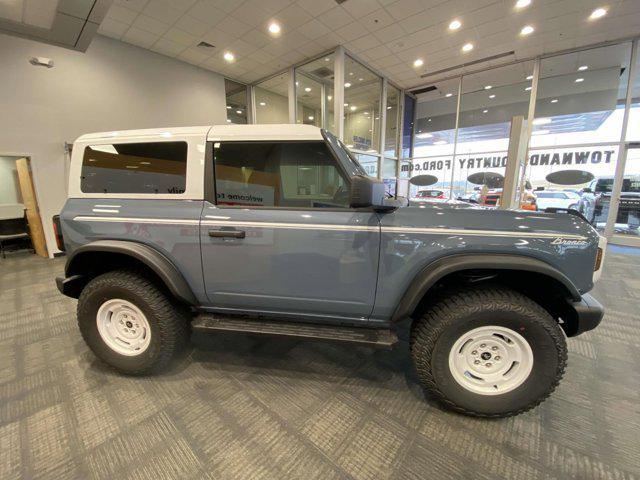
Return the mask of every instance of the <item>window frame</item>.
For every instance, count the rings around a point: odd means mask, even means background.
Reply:
[[[207,141],[204,181],[206,182],[204,189],[204,199],[218,208],[223,209],[276,210],[307,211],[323,211],[327,212],[336,211],[373,211],[373,208],[338,207],[320,208],[308,207],[241,205],[218,205],[217,198],[214,152],[214,143],[240,143],[244,144],[255,143],[279,143],[283,144],[304,143],[320,143],[324,144],[334,162],[347,187],[351,189],[352,181],[352,177],[337,156],[330,144],[325,140],[312,139],[302,140],[266,140],[235,140]]]

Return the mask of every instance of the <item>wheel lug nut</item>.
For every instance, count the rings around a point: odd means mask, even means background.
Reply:
[[[499,361],[500,361],[501,357],[500,356],[496,356],[495,355],[494,360]]]
[[[486,344],[482,344],[481,343],[480,348],[485,348],[486,346]]]
[[[487,367],[491,367],[493,365],[489,362],[488,362],[484,365]]]
[[[493,346],[492,349],[493,351],[497,351],[498,349],[498,347],[497,346]]]
[[[471,355],[477,355],[478,354],[477,350],[473,350],[471,353],[473,354]]]
[[[480,360],[476,360],[475,359],[474,364],[480,364],[481,363]]]

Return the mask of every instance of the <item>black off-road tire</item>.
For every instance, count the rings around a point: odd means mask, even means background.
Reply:
[[[86,343],[97,357],[105,363],[121,373],[132,375],[144,375],[158,372],[168,365],[172,358],[188,343],[190,335],[190,318],[188,310],[173,299],[160,287],[140,273],[126,270],[117,270],[100,275],[91,280],[84,288],[78,300],[77,309],[77,318],[80,331]],[[128,356],[119,353],[109,347],[102,338],[97,328],[97,314],[100,307],[104,302],[111,299],[122,299],[131,302],[143,312],[149,324],[151,332],[151,340],[145,351],[138,355]]]
[[[473,289],[448,293],[436,300],[420,318],[416,318],[412,326],[410,345],[411,355],[420,380],[426,391],[447,408],[471,416],[494,418],[513,416],[532,409],[546,399],[554,390],[563,376],[567,360],[567,348],[564,334],[560,327],[547,311],[528,297],[502,286],[479,286]],[[449,354],[456,341],[467,332],[486,325],[506,327],[520,334],[530,345],[533,355],[533,368],[524,382],[513,390],[497,395],[487,395],[476,393],[463,387],[454,377],[449,366]]]

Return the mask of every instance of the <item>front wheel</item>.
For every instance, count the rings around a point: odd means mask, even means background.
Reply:
[[[558,384],[565,370],[567,353],[564,335],[557,323],[542,307],[524,295],[504,287],[490,286],[451,294],[440,299],[421,317],[413,323],[411,339],[411,354],[419,377],[425,389],[446,407],[468,415],[484,417],[504,417],[519,414],[536,406],[549,396]]]

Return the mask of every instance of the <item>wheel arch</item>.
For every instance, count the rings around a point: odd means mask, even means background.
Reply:
[[[197,305],[197,299],[183,275],[170,259],[156,249],[147,245],[136,242],[119,240],[100,240],[83,245],[72,252],[68,257],[65,268],[66,279],[59,281],[59,289],[62,282],[65,295],[77,298],[88,281],[97,275],[119,268],[141,268],[150,271],[160,283],[164,285],[175,298],[188,305]]]
[[[427,297],[429,292],[445,280],[454,276],[468,272],[476,272],[487,277],[496,274],[511,276],[520,274],[530,278],[541,278],[549,280],[548,288],[556,288],[564,297],[577,301],[581,300],[581,295],[578,289],[568,277],[552,266],[543,261],[527,256],[503,254],[457,254],[439,258],[423,267],[414,278],[397,305],[392,318],[392,322],[397,322],[413,315]],[[549,310],[554,310],[554,305],[542,305]]]

